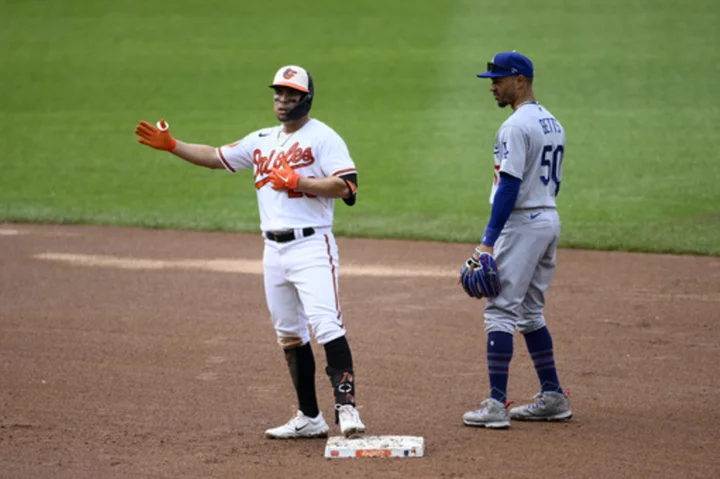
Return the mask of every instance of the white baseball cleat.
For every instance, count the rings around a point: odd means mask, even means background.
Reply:
[[[365,431],[365,426],[361,420],[358,410],[353,405],[336,405],[341,432],[347,439],[354,435],[364,433]]]
[[[329,427],[320,412],[317,417],[313,418],[304,415],[302,411],[298,410],[297,414],[287,423],[278,427],[266,430],[265,434],[268,438],[275,439],[323,438],[328,436]]]
[[[533,397],[533,403],[510,409],[510,417],[515,420],[538,421],[566,421],[572,419],[572,413],[567,395],[562,393],[546,391],[539,393]]]
[[[468,426],[492,428],[493,429],[502,429],[510,427],[510,417],[506,405],[499,401],[491,398],[489,398],[481,403],[481,409],[470,411],[464,414],[463,419],[463,423]]]

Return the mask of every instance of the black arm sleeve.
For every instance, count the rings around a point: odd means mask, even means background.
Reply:
[[[339,177],[344,180],[347,187],[349,191],[350,195],[349,197],[342,197],[343,201],[349,206],[353,206],[356,202],[357,194],[357,187],[358,183],[357,178],[357,173],[347,173],[349,174],[340,175]]]

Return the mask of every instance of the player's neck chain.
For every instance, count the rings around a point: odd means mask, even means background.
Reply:
[[[282,147],[286,146],[285,145],[289,140],[295,133],[297,130],[289,134],[284,133],[281,127],[278,131],[276,142],[277,146]]]
[[[277,136],[276,141],[277,146],[283,147],[295,133],[304,127],[311,119],[307,116],[302,119],[294,130],[290,133],[286,133],[284,130],[285,125],[279,128]]]

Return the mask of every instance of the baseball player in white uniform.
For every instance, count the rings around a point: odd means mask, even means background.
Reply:
[[[338,248],[332,230],[335,202],[339,197],[349,206],[355,204],[358,181],[356,167],[342,138],[330,127],[308,115],[314,98],[314,86],[310,74],[300,66],[288,65],[278,70],[270,86],[274,91],[274,112],[281,124],[253,132],[236,142],[216,148],[206,145],[184,143],[171,137],[167,125],[162,119],[156,127],[143,121],[136,128],[140,143],[169,152],[191,163],[213,169],[225,169],[232,172],[252,167],[265,246],[263,259],[266,300],[279,345],[283,349],[298,400],[298,412],[288,423],[264,432],[268,438],[285,439],[327,437],[329,428],[318,406],[315,387],[315,362],[310,340],[312,334],[325,351],[329,376],[335,399],[335,420],[346,437],[365,432],[365,427],[355,406],[355,386],[352,356],[347,340],[339,298],[339,265]]]
[[[498,296],[486,299],[485,322],[487,335],[487,360],[490,383],[490,397],[482,402],[480,409],[468,412],[462,417],[465,425],[492,428],[508,428],[511,419],[557,421],[570,419],[572,414],[567,396],[561,387],[555,365],[552,339],[543,316],[544,294],[551,282],[556,264],[556,252],[560,234],[560,222],[556,207],[556,197],[560,189],[565,142],[564,129],[554,116],[535,100],[532,88],[534,73],[532,62],[525,56],[514,51],[498,53],[488,65],[488,71],[476,76],[493,79],[490,89],[500,107],[511,106],[514,111],[497,132],[494,150],[495,175],[490,198],[492,205],[491,216],[478,250],[494,255],[502,287]],[[508,410],[507,391],[509,365],[513,354],[513,335],[516,328],[523,334],[540,382],[540,392],[531,403]]]

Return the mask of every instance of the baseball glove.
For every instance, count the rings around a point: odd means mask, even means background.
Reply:
[[[488,253],[482,253],[476,248],[472,257],[468,259],[461,269],[460,282],[464,290],[470,297],[480,299],[484,297],[492,298],[497,296],[501,290],[499,276],[496,264],[492,255]]]

